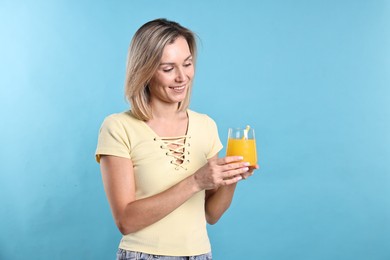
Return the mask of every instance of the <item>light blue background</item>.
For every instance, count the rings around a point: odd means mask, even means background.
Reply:
[[[211,115],[218,124],[221,138],[225,143],[228,126],[252,125],[256,130],[261,168],[252,179],[239,183],[233,205],[218,224],[209,228],[215,260],[256,259],[305,259],[382,260],[390,258],[390,0],[273,1],[178,1],[21,1],[1,0],[0,5],[0,116],[1,120],[0,137],[0,260],[33,259],[113,259],[120,236],[113,222],[100,177],[99,167],[94,158],[98,128],[106,115],[128,109],[123,94],[124,71],[128,44],[136,29],[148,20],[163,17],[175,20],[195,31],[200,37],[198,67],[191,109]]]

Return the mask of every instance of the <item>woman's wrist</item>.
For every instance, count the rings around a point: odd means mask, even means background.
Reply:
[[[196,175],[194,174],[193,174],[186,179],[188,182],[189,187],[192,192],[193,190],[193,193],[196,193],[204,189],[201,188],[203,187],[201,187],[196,179]]]

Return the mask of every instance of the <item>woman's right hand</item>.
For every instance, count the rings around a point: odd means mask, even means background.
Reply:
[[[199,190],[209,190],[218,188],[222,186],[230,185],[236,183],[242,179],[242,174],[243,174],[249,171],[249,163],[240,161],[243,159],[241,156],[229,156],[227,157],[219,158],[215,157],[211,159],[202,167],[194,173],[194,177]]]

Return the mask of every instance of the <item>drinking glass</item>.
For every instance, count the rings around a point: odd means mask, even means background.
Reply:
[[[255,137],[255,133],[254,129],[248,126],[245,128],[229,128],[228,133],[228,139],[226,153],[227,156],[242,156],[243,160],[241,161],[249,162],[251,167],[257,164],[256,144]]]

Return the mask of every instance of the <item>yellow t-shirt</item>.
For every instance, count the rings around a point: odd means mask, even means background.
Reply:
[[[158,136],[145,122],[135,118],[130,111],[108,116],[101,126],[96,153],[96,160],[100,162],[100,155],[112,155],[131,159],[133,164],[136,188],[136,199],[148,197],[159,193],[169,188],[195,172],[223,148],[219,138],[216,123],[206,115],[187,110],[189,119],[187,133],[185,137],[178,137],[179,140],[184,140],[184,146],[180,160],[175,159],[167,144],[173,139]],[[211,251],[209,239],[207,234],[204,205],[205,191],[200,191],[171,213],[159,221],[141,230],[123,236],[119,246],[123,249],[143,252],[151,254],[179,256],[187,256],[203,254]]]

